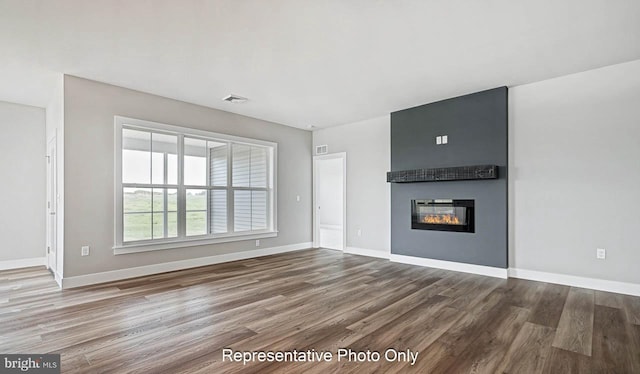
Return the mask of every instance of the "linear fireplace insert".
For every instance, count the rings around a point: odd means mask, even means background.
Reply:
[[[474,220],[474,200],[433,199],[425,199],[423,200],[412,200],[412,220],[411,229],[447,231],[475,233]]]

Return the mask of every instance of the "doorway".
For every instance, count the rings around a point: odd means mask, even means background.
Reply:
[[[345,250],[346,244],[346,152],[319,156],[315,156],[313,160],[313,183],[314,217],[313,244],[314,248],[322,247],[337,250]]]
[[[47,252],[46,256],[47,260],[47,267],[55,274],[57,274],[57,258],[56,256],[57,250],[57,177],[56,146],[56,138],[55,136],[47,143],[47,152],[46,156],[47,168],[46,176],[47,204],[46,219],[47,241],[46,239]]]

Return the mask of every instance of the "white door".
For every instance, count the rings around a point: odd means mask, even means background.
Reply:
[[[346,185],[346,154],[340,153],[331,155],[319,156],[314,157],[314,196],[315,200],[314,229],[314,246],[339,250],[343,250],[346,245],[345,229],[346,211],[345,205]]]
[[[47,144],[47,209],[46,213],[47,233],[47,265],[50,270],[55,273],[56,271],[57,259],[56,261],[57,243],[56,235],[57,227],[57,221],[56,217],[57,209],[57,203],[56,186],[57,178],[56,155],[56,136]]]

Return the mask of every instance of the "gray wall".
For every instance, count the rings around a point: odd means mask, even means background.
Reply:
[[[385,255],[389,253],[390,243],[390,187],[385,180],[385,173],[390,169],[390,118],[389,115],[368,120],[314,131],[313,136],[314,151],[317,145],[328,145],[330,153],[347,152],[347,221],[346,225],[347,235],[347,247],[379,251]],[[358,229],[362,235],[358,237]]]
[[[46,211],[45,110],[36,107],[0,102],[0,173],[0,196],[2,200],[0,212],[0,261],[4,261],[45,257],[46,239],[45,217]]]
[[[278,143],[278,238],[261,239],[261,248],[311,242],[312,217],[311,204],[312,189],[311,132],[247,117],[70,76],[65,76],[64,89],[65,214],[64,257],[66,277],[233,252],[256,249],[254,240],[113,256],[114,234],[114,116],[118,115],[175,125],[276,142]],[[91,256],[80,257],[81,245],[91,246]],[[301,196],[300,202],[296,202],[296,194]]]
[[[638,231],[640,219],[637,209],[640,181],[640,60],[521,86],[510,89],[510,133],[512,148],[510,158],[510,175],[511,191],[510,218],[513,222],[511,236],[511,267],[523,269],[634,283],[640,283]],[[607,248],[607,260],[596,260],[597,247]]]
[[[397,171],[410,169],[492,164],[500,166],[499,179],[493,180],[391,184],[391,253],[397,254],[505,268],[507,263],[507,88],[503,87],[391,113],[391,170]],[[429,198],[475,199],[475,233],[464,233],[418,230],[411,230],[411,199],[431,199]],[[436,146],[434,139],[439,135],[449,135],[449,144]]]

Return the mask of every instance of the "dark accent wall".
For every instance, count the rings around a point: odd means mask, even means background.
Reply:
[[[395,254],[505,268],[507,268],[507,164],[508,160],[507,113],[507,87],[493,89],[391,113],[391,171],[401,170],[476,165],[498,165],[498,179],[488,180],[455,181],[422,183],[391,183],[391,253]],[[475,199],[475,233],[465,233],[415,230],[411,230],[411,199],[444,199]],[[435,136],[448,135],[448,145],[436,145]]]

